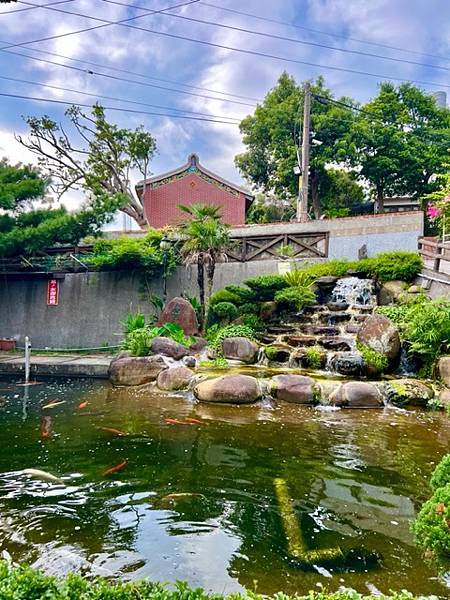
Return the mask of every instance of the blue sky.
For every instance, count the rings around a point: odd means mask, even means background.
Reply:
[[[240,119],[251,111],[253,107],[224,101],[224,96],[186,87],[182,84],[259,99],[271,88],[284,68],[300,81],[322,74],[336,95],[346,94],[363,103],[377,93],[377,78],[258,57],[114,25],[93,31],[17,47],[12,50],[85,69],[95,67],[36,52],[45,51],[100,64],[96,71],[139,81],[217,97],[208,99],[107,78],[33,60],[0,51],[0,75],[37,82],[43,85],[32,85],[0,79],[0,92],[88,103],[94,99],[72,92],[66,92],[45,87],[52,85],[172,108]],[[444,68],[397,62],[272,39],[180,19],[167,15],[151,15],[131,22],[140,27],[299,60],[442,84],[422,87],[429,90],[442,89],[450,93],[450,3],[446,0],[215,0],[205,0],[170,12],[176,14],[349,49],[385,55]],[[238,127],[234,125],[205,123],[172,118],[114,112],[109,116],[120,125],[132,127],[142,124],[156,136],[159,151],[151,166],[153,173],[169,170],[185,162],[188,153],[197,152],[204,166],[239,184],[240,177],[233,164],[234,155],[242,149]],[[91,19],[39,8],[14,13],[8,12],[36,4],[47,4],[56,0],[28,0],[24,3],[2,5],[0,9],[0,45],[18,44],[99,24]],[[64,106],[0,97],[0,153],[14,161],[31,159],[12,135],[27,133],[21,115],[50,115],[57,120],[63,119]],[[156,10],[179,4],[186,0],[116,0],[125,6],[98,0],[72,0],[53,7],[113,21],[129,18],[144,12],[128,5]],[[220,10],[210,5],[221,6],[324,32],[320,34]],[[158,109],[104,100],[105,105],[153,111]],[[63,200],[70,209],[77,205],[80,197],[70,192]],[[401,51],[355,42],[351,38],[405,49]],[[177,85],[139,77],[136,73],[174,81]],[[124,73],[113,72],[108,67],[123,69]]]

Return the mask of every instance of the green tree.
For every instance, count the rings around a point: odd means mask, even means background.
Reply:
[[[29,166],[11,165],[3,159],[0,163],[0,208],[3,212],[0,216],[0,256],[7,257],[19,254],[33,254],[57,243],[73,244],[78,243],[80,239],[89,234],[97,234],[103,224],[109,220],[116,207],[112,205],[98,202],[75,213],[68,213],[64,207],[54,209],[46,207],[35,207],[34,202],[44,199],[49,182],[39,174],[38,170]]]
[[[283,199],[292,200],[298,196],[298,177],[293,170],[298,163],[297,150],[301,137],[301,127],[303,100],[303,88],[290,76],[285,72],[280,77],[276,86],[268,92],[262,104],[258,105],[253,115],[245,117],[240,125],[243,141],[247,148],[245,152],[235,157],[235,163],[245,178],[259,189]],[[311,106],[311,130],[319,144],[311,146],[310,167],[310,199],[316,219],[321,215],[320,187],[323,181],[328,178],[327,165],[339,159],[343,151],[337,143],[349,132],[355,113],[345,106],[337,105],[315,98],[333,99],[331,91],[325,87],[323,79],[319,77],[311,87],[313,95]],[[348,104],[354,102],[346,97],[339,100]]]
[[[363,189],[357,181],[357,176],[355,173],[336,169],[328,169],[321,179],[319,189],[320,202],[324,213],[329,218],[351,214],[358,214],[362,211],[365,201],[365,194]]]
[[[86,114],[77,106],[70,107],[65,114],[73,134],[71,138],[62,124],[58,124],[48,116],[25,118],[31,132],[26,140],[18,135],[17,140],[27,148],[38,155],[40,167],[51,180],[55,191],[60,196],[69,189],[83,189],[92,203],[114,202],[122,212],[132,218],[143,230],[147,227],[142,198],[135,193],[130,182],[131,170],[136,169],[146,179],[149,174],[149,164],[156,150],[155,138],[141,127],[132,130],[119,127],[107,121],[104,108],[97,104],[92,108],[91,115]]]
[[[397,86],[385,81],[380,86],[379,94],[365,106],[353,123],[344,142],[340,144],[343,151],[342,158],[346,157],[348,163],[357,169],[360,177],[368,181],[376,199],[378,212],[384,212],[384,198],[388,195],[409,195],[419,198],[432,191],[436,184],[432,181],[434,174],[441,172],[443,163],[448,159],[448,150],[450,146],[450,110],[436,106],[435,99],[408,82]]]
[[[224,259],[226,250],[230,242],[228,226],[220,222],[220,212],[218,207],[199,204],[193,204],[188,206],[180,205],[179,208],[188,214],[190,218],[180,226],[180,231],[184,239],[181,249],[181,253],[186,263],[197,264],[197,280],[199,288],[199,294],[201,309],[201,324],[203,328],[206,322],[206,315],[213,286],[216,263]],[[205,287],[205,273],[206,275],[206,290]]]

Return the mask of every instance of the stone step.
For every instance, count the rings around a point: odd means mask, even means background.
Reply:
[[[318,339],[314,336],[296,335],[290,334],[283,336],[282,342],[285,342],[291,346],[298,347],[308,347],[316,345]]]
[[[339,351],[345,351],[350,352],[352,349],[353,343],[352,339],[345,338],[337,336],[321,338],[317,339],[317,344],[328,350]]]
[[[328,309],[326,305],[319,304],[316,304],[312,305],[306,306],[302,309],[301,314],[306,315],[317,314],[315,313],[322,312]]]
[[[345,332],[351,334],[357,334],[361,328],[361,325],[356,323],[348,323],[345,328]]]
[[[296,328],[294,326],[286,325],[269,325],[267,328],[267,332],[273,334],[281,334],[295,332]]]
[[[349,308],[349,304],[348,303],[340,302],[329,302],[327,305],[328,310],[335,312],[341,312],[345,311]]]
[[[332,325],[336,324],[350,321],[352,317],[351,313],[343,312],[325,312],[320,315],[320,321],[325,324]]]
[[[339,328],[330,326],[320,325],[305,325],[301,327],[301,332],[307,335],[325,336],[329,337],[330,336],[335,336],[340,334]]]

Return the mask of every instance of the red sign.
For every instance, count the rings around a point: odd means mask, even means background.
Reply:
[[[48,281],[47,296],[47,305],[54,306],[58,305],[59,295],[59,283],[57,279],[52,279]]]

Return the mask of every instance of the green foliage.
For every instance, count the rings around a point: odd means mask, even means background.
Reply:
[[[193,344],[195,340],[192,336],[186,337],[183,330],[180,325],[168,322],[159,327],[145,327],[138,329],[134,329],[128,333],[122,345],[122,349],[130,352],[131,356],[147,356],[150,352],[152,340],[156,337],[168,337],[181,344],[187,347]]]
[[[285,279],[290,287],[305,287],[309,286],[313,283],[313,279],[311,275],[306,271],[295,268],[294,270],[289,272],[284,275]]]
[[[27,206],[32,201],[43,197],[46,191],[48,182],[40,176],[39,172],[34,167],[18,165],[12,166],[4,159],[0,161],[0,209],[16,211]]]
[[[162,274],[164,257],[160,245],[163,235],[162,231],[150,230],[144,238],[136,238],[125,236],[112,240],[101,239],[94,243],[93,255],[85,260],[89,265],[101,270],[137,270],[150,277],[155,277]],[[171,272],[175,266],[175,249],[171,246],[167,251],[167,273]]]
[[[306,359],[308,367],[315,369],[319,369],[322,365],[322,351],[317,346],[313,346],[306,349]]]
[[[436,467],[431,477],[430,482],[431,489],[434,491],[449,484],[450,484],[450,454],[446,454]]]
[[[124,334],[127,335],[136,330],[141,329],[145,327],[145,315],[142,313],[131,313],[130,311],[124,321],[121,322]]]
[[[450,483],[436,489],[433,495],[422,507],[417,517],[412,526],[416,539],[416,543],[425,550],[432,551],[437,559],[450,559],[450,529],[448,525],[450,521]]]
[[[247,287],[232,284],[231,285],[227,285],[224,289],[235,294],[239,297],[240,301],[239,303],[251,302],[254,298],[254,293]]]
[[[210,307],[214,307],[217,304],[226,302],[227,303],[231,303],[236,306],[242,303],[241,302],[239,296],[235,293],[231,291],[227,288],[216,291],[211,297],[210,300]]]
[[[288,283],[284,277],[280,275],[274,275],[270,274],[268,275],[261,275],[244,281],[245,286],[246,284],[254,294],[254,299],[260,302],[274,299],[275,294],[280,290],[282,290],[288,287]]]
[[[299,286],[291,287],[278,291],[275,295],[275,301],[281,304],[299,311],[305,306],[315,303],[316,297],[315,292],[308,286],[305,287]]]
[[[334,259],[327,262],[311,264],[306,266],[301,270],[306,272],[313,280],[315,280],[323,276],[327,276],[344,277],[351,270],[357,270],[358,261],[350,261],[342,259]]]
[[[232,594],[228,596],[216,593],[208,593],[199,588],[193,589],[188,587],[186,582],[178,582],[170,589],[163,584],[146,581],[129,582],[111,581],[100,578],[90,581],[81,576],[70,573],[65,577],[58,578],[46,575],[27,566],[13,567],[5,562],[0,562],[0,598],[7,600],[192,600],[419,600],[407,591],[395,592],[388,596],[363,595],[351,589],[343,589],[337,592],[313,591],[303,596],[297,595],[290,597],[281,593],[272,596],[262,596],[253,591]]]
[[[275,361],[277,357],[280,349],[274,346],[267,346],[264,348],[264,352],[269,361]]]
[[[411,307],[407,304],[400,304],[398,305],[392,305],[380,306],[376,308],[376,313],[383,315],[390,319],[398,328],[402,329],[408,321],[408,315]]]
[[[380,254],[373,258],[363,260],[361,266],[364,271],[371,277],[375,278],[381,281],[403,280],[409,282],[413,281],[421,271],[423,266],[421,257],[416,253],[404,251],[394,251]]]
[[[386,371],[388,367],[388,359],[376,351],[358,342],[357,347],[361,354],[366,365],[378,373],[382,373]]]
[[[260,304],[256,301],[252,303],[248,302],[247,302],[239,306],[239,314],[242,315],[259,315],[260,309]]]
[[[439,398],[435,397],[428,400],[427,404],[427,408],[431,409],[429,410],[439,411],[443,409],[443,405]]]
[[[258,315],[249,313],[245,313],[241,315],[241,320],[244,325],[250,328],[255,332],[262,332],[265,328],[264,322],[262,320]]]
[[[254,339],[254,331],[251,327],[244,325],[227,325],[227,326],[215,329],[214,334],[211,334],[210,343],[210,347],[216,352],[217,356],[222,356],[222,343],[225,338],[232,337],[245,337],[250,339]],[[210,333],[212,328],[211,327],[209,331]]]
[[[226,319],[231,321],[237,317],[238,311],[236,307],[233,303],[229,302],[220,302],[213,305],[212,309],[216,316],[220,319]]]
[[[213,369],[228,369],[228,361],[223,357],[219,356],[214,359],[215,360],[209,361],[202,361],[200,364],[201,367]]]
[[[408,321],[406,327],[404,337],[409,343],[409,351],[422,357],[426,364],[431,365],[437,359],[440,354],[444,354],[450,347],[450,300],[444,298],[419,303],[411,306],[407,316]]]

